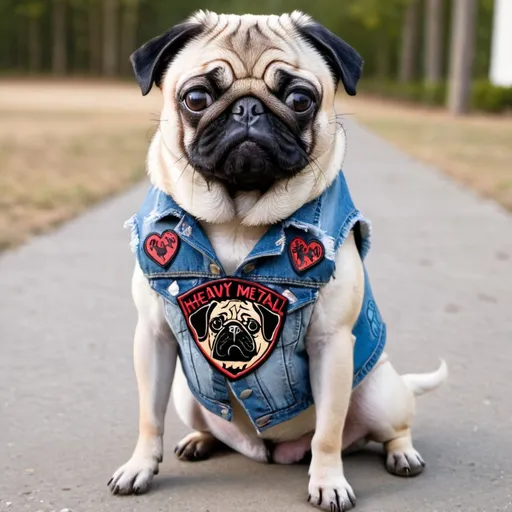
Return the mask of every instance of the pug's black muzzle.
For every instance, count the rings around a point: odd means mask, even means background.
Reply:
[[[242,362],[247,362],[257,355],[257,351],[255,341],[248,331],[240,324],[234,322],[228,322],[218,334],[215,340],[212,354],[213,358],[221,361]]]
[[[309,161],[306,149],[298,135],[263,104],[259,99],[252,97],[243,97],[234,102],[228,111],[224,112],[201,133],[193,146],[190,156],[191,165],[204,175],[223,181],[237,189],[246,190],[263,190],[269,188],[277,179],[288,178],[305,168]]]

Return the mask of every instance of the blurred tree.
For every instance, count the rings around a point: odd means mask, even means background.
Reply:
[[[425,4],[425,16],[426,20],[425,37],[425,80],[428,85],[437,85],[442,81],[443,69],[444,44],[443,37],[444,32],[443,27],[443,14],[444,0],[427,0]]]
[[[87,68],[89,53],[89,40],[88,11],[91,0],[68,0],[70,8],[69,7],[68,37],[68,52],[68,56],[70,61],[69,70],[70,72],[82,74]]]
[[[461,77],[461,61],[468,61],[467,53],[474,55],[474,76],[487,77],[489,65],[492,34],[493,0],[344,0],[340,3],[327,0],[259,0],[256,4],[246,0],[207,0],[206,7],[217,12],[276,14],[299,9],[311,15],[356,48],[364,60],[364,79],[379,78],[372,86],[397,77],[405,82],[418,78],[420,69],[427,84],[442,83],[450,66],[452,76]],[[188,0],[184,2],[169,0],[0,0],[0,67],[2,71],[33,72],[53,72],[59,75],[88,71],[93,75],[112,77],[128,74],[130,68],[128,58],[135,48],[144,42],[186,18],[193,12],[205,6],[204,0]],[[460,34],[455,38],[456,23],[450,9],[452,5],[469,5],[478,3],[478,24],[472,38],[463,37],[469,44],[461,47]],[[448,58],[448,41],[453,41],[451,53],[457,57]],[[471,12],[464,7],[466,17],[472,18]],[[476,38],[475,53],[471,48]],[[451,84],[460,83],[458,78]]]
[[[89,57],[88,61],[90,73],[93,74],[100,74],[102,69],[102,35],[101,31],[102,21],[102,9],[98,0],[87,0],[88,6],[87,10],[89,51]]]
[[[103,6],[103,55],[102,70],[104,75],[108,77],[114,77],[118,72],[119,68],[118,64],[119,60],[119,43],[118,39],[119,9],[119,0],[102,0]]]
[[[456,115],[467,113],[469,109],[470,91],[473,64],[475,41],[475,33],[477,6],[477,0],[453,0],[453,13],[450,62],[448,105],[450,112]]]
[[[493,20],[495,5],[494,0],[479,0],[478,5],[478,22],[476,28],[476,37],[474,71],[475,77],[487,79],[489,75],[493,34]],[[511,0],[505,0],[508,2]]]
[[[419,0],[411,0],[405,10],[403,20],[400,61],[399,78],[400,82],[410,82],[415,78],[416,70],[416,65],[420,40],[419,36],[420,32],[421,5]]]
[[[32,73],[36,73],[41,71],[42,61],[42,53],[41,24],[41,19],[45,10],[45,3],[41,0],[21,0],[16,7],[16,13],[22,17],[26,23],[27,50],[28,56],[28,70]]]
[[[342,18],[342,31],[347,30],[356,20],[360,25],[358,34],[356,33],[352,44],[361,49],[366,62],[365,71],[373,72],[380,79],[389,78],[395,60],[394,56],[400,33],[400,23],[403,11],[409,0],[391,0],[384,2],[377,0],[351,0],[348,4],[348,17]],[[372,42],[371,50],[360,44],[363,34]]]
[[[52,33],[53,37],[52,46],[52,70],[55,75],[65,75],[67,70],[67,15],[67,0],[52,0],[52,21]]]
[[[138,22],[139,0],[122,0],[121,38],[121,43],[120,48],[121,52],[120,57],[120,70],[123,74],[127,74],[131,72],[131,67],[128,56],[137,48],[137,34]]]

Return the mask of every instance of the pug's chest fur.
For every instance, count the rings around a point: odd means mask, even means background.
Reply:
[[[222,224],[214,224],[201,222],[201,226],[206,234],[224,270],[227,275],[232,275],[239,266],[255,246],[267,230],[267,226],[248,227],[241,224],[239,219],[236,219],[231,222]]]

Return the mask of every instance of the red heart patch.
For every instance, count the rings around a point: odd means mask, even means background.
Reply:
[[[325,255],[325,250],[323,244],[319,241],[315,239],[309,240],[307,243],[302,237],[296,237],[289,243],[289,255],[293,266],[296,272],[301,273],[311,268],[321,262]]]
[[[170,230],[164,232],[160,235],[156,233],[153,233],[147,236],[144,242],[144,250],[148,257],[149,257],[160,266],[164,268],[168,266],[177,254],[180,242],[179,238],[175,232]]]

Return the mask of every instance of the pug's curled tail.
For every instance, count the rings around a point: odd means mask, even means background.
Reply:
[[[420,396],[437,388],[448,378],[448,368],[446,363],[442,358],[440,366],[436,371],[430,373],[412,374],[408,374],[402,375],[402,378],[407,387],[412,391],[415,396]]]

